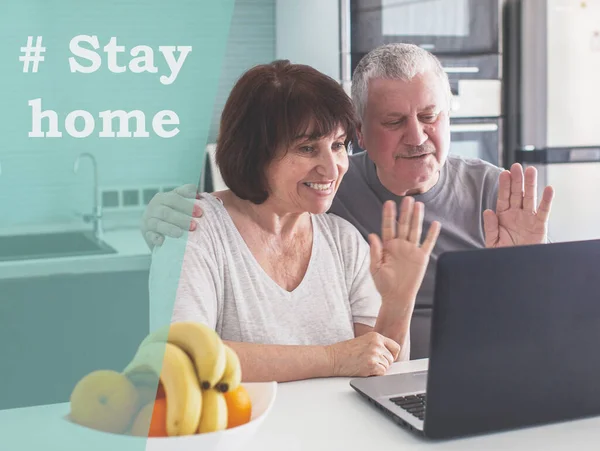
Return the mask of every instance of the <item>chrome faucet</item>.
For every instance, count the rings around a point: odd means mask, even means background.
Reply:
[[[74,163],[73,172],[76,173],[78,172],[80,160],[85,157],[89,158],[91,160],[93,167],[93,187],[94,191],[93,212],[90,214],[84,214],[83,219],[86,223],[91,222],[93,223],[94,236],[99,240],[103,238],[102,213],[101,203],[99,201],[98,178],[97,162],[94,156],[91,153],[85,152],[78,156]]]

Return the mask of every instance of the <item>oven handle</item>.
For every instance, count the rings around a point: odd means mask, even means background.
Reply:
[[[498,124],[488,123],[490,124],[471,123],[473,124],[450,124],[450,131],[454,133],[482,132],[494,132],[499,130]]]
[[[446,73],[458,74],[465,73],[471,73],[471,74],[480,72],[480,68],[475,66],[470,66],[472,67],[445,67],[443,68]]]

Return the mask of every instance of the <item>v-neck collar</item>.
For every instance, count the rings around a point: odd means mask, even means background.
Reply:
[[[316,257],[317,243],[320,237],[319,230],[315,223],[315,219],[313,214],[309,213],[312,229],[312,242],[310,260],[304,275],[300,283],[292,291],[288,291],[277,283],[269,276],[253,254],[234,222],[231,216],[224,205],[221,199],[211,194],[204,198],[208,198],[215,208],[223,213],[223,218],[234,231],[235,237],[240,250],[251,261],[266,283],[276,289],[283,295],[287,297],[292,297],[303,288],[312,271],[314,265],[314,261]]]

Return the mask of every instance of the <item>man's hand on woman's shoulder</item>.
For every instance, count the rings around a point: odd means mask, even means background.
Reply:
[[[161,193],[157,193],[150,201],[142,217],[141,226],[141,231],[148,246],[151,250],[155,246],[160,246],[164,241],[165,236],[176,238],[181,237],[186,230],[195,230],[196,224],[193,217],[200,217],[203,213],[201,209],[194,201],[197,194],[197,186],[193,184],[187,184],[176,188],[172,191]]]

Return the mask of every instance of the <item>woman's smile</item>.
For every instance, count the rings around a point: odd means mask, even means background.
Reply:
[[[334,181],[330,181],[326,182],[304,182],[303,184],[316,194],[318,195],[327,196],[333,193]]]

